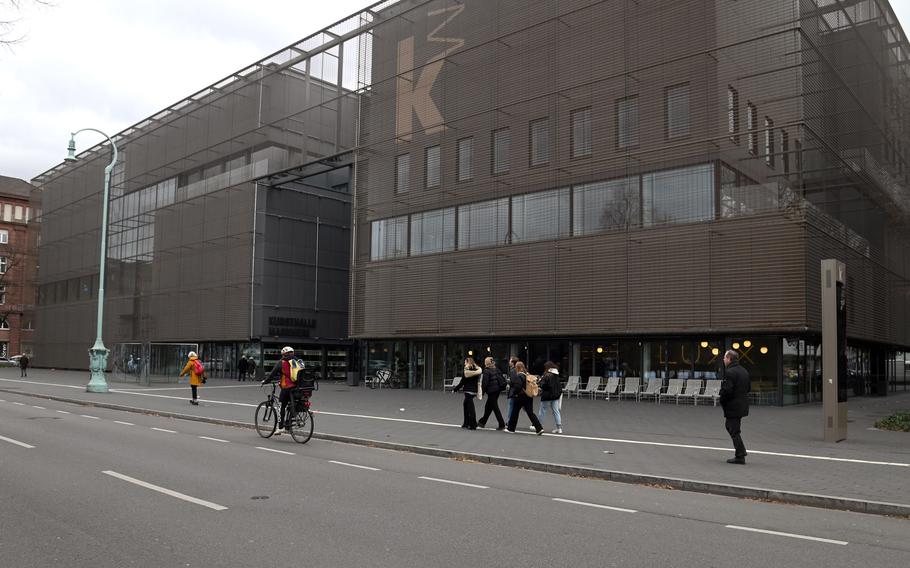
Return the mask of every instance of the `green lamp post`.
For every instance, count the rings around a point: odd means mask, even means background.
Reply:
[[[104,169],[104,184],[102,200],[101,238],[100,249],[100,268],[98,294],[97,319],[97,330],[95,343],[89,351],[91,378],[86,387],[86,391],[91,392],[105,393],[109,390],[105,375],[108,358],[110,352],[104,345],[102,339],[102,331],[104,300],[104,290],[107,244],[108,212],[111,173],[117,161],[118,155],[117,146],[111,138],[99,130],[91,128],[85,128],[72,133],[68,147],[68,154],[64,161],[71,162],[76,161],[74,136],[85,131],[95,132],[107,138],[112,148],[112,160]]]

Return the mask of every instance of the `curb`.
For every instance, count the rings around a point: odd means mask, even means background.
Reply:
[[[382,441],[326,433],[314,432],[313,437],[318,439],[444,458],[517,468],[533,471],[653,487],[803,506],[887,516],[910,518],[910,505],[848,498],[754,487],[729,485],[705,481],[660,476],[544,462]],[[168,411],[161,411],[108,403],[88,401],[50,395],[10,390],[0,388],[0,392],[15,394],[85,406],[255,430],[254,424],[244,422],[191,415]]]

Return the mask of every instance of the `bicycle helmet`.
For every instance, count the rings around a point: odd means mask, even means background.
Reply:
[[[289,353],[293,353],[294,351],[294,349],[293,348],[289,346],[286,346],[281,349],[281,354],[283,355]]]
[[[197,355],[198,354],[194,351],[190,351],[188,354],[188,357],[196,357]]]

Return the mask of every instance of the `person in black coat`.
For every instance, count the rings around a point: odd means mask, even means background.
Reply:
[[[541,402],[538,413],[538,419],[542,422],[546,414],[548,407],[554,416],[555,426],[553,433],[562,434],[560,406],[560,400],[562,393],[562,388],[560,379],[558,366],[551,361],[547,361],[544,366],[544,375],[541,376],[540,383],[540,392]]]
[[[465,396],[463,404],[463,411],[464,415],[462,428],[476,430],[477,426],[476,414],[474,404],[474,400],[477,395],[479,386],[479,382],[482,371],[476,364],[472,357],[467,357],[465,361],[462,380],[453,389],[453,393],[463,389]]]
[[[498,404],[498,399],[501,392],[506,385],[506,381],[501,372],[496,366],[492,357],[486,357],[481,379],[482,391],[487,398],[483,416],[478,421],[478,426],[483,428],[491,414],[495,414],[498,424],[497,430],[503,430],[506,425]]]
[[[745,446],[741,436],[741,419],[749,414],[748,394],[752,388],[748,372],[739,363],[739,354],[733,350],[729,350],[724,354],[725,373],[719,396],[726,420],[726,428],[732,440],[735,450],[735,458],[727,459],[727,463],[744,465],[747,454]]]
[[[543,428],[539,420],[533,411],[533,398],[526,395],[524,391],[526,382],[527,370],[523,362],[520,361],[515,364],[515,375],[511,382],[509,389],[509,396],[515,399],[514,405],[508,421],[507,430],[509,432],[514,433],[517,426],[518,417],[521,410],[525,411],[532,423],[538,435],[543,434]]]

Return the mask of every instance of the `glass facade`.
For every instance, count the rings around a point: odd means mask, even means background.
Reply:
[[[565,188],[556,190],[512,197],[512,222],[513,242],[517,243],[541,240],[555,239],[569,236],[571,231],[570,224],[570,188]]]
[[[411,242],[410,255],[417,255],[450,251],[455,250],[455,208],[448,208],[411,215]]]
[[[505,198],[462,206],[458,208],[458,249],[467,249],[506,244],[508,240],[509,226],[509,199]]]
[[[714,218],[715,207],[714,174],[714,165],[708,164],[701,166],[652,173],[642,176],[642,205],[643,221],[645,225],[706,221]]]

